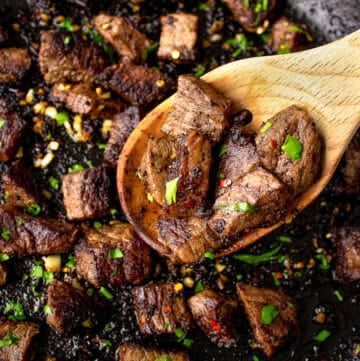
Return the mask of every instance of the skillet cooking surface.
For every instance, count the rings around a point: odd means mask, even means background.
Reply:
[[[219,260],[226,265],[227,284],[224,292],[233,292],[236,279],[241,277],[244,282],[274,287],[273,272],[281,272],[284,276],[280,284],[285,292],[293,297],[299,309],[300,337],[282,350],[270,360],[276,361],[295,360],[351,361],[360,359],[354,355],[355,346],[360,344],[360,282],[342,286],[334,280],[334,261],[329,269],[320,269],[318,262],[311,268],[306,266],[319,250],[331,256],[335,255],[333,233],[336,227],[350,224],[360,227],[360,212],[359,197],[346,193],[340,166],[339,170],[321,196],[290,225],[286,225],[247,250],[246,253],[266,252],[276,244],[278,235],[286,235],[292,239],[292,243],[284,243],[280,253],[289,257],[293,264],[298,263],[300,269],[287,276],[285,264],[275,261],[255,266],[243,264],[229,256]],[[39,322],[43,325],[37,360],[43,360],[46,353],[55,355],[58,361],[67,360],[107,361],[114,360],[117,346],[123,341],[134,341],[154,343],[154,339],[141,336],[137,328],[131,300],[131,287],[125,286],[110,289],[115,297],[109,304],[110,320],[99,330],[65,338],[58,335],[45,325],[43,308],[47,301],[41,296],[47,286],[40,281],[26,278],[35,262],[42,260],[39,255],[22,260],[12,258],[8,262],[10,272],[8,285],[0,289],[0,305],[4,305],[11,300],[21,301],[29,319]],[[285,12],[307,24],[318,43],[334,40],[359,28],[360,22],[360,1],[289,0]],[[113,13],[127,16],[154,40],[159,38],[159,14],[173,12],[178,8],[199,13],[197,1],[166,1],[146,2],[142,5],[141,16],[134,15],[128,1],[114,1],[68,0],[55,2],[59,14],[73,18],[75,22],[109,8]],[[250,345],[252,334],[245,316],[239,311],[235,316],[238,344],[237,348],[225,349],[217,348],[197,329],[187,335],[195,341],[189,351],[191,360],[196,361],[249,361],[258,358],[263,361],[267,359],[260,350],[253,350]],[[46,189],[49,175],[59,178],[74,164],[97,165],[102,162],[102,154],[97,147],[71,141],[62,127],[57,127],[56,136],[61,140],[62,152],[49,167],[47,172],[37,171],[35,175],[41,187]],[[36,18],[31,20],[24,8],[24,2],[18,1],[19,8],[11,21],[20,24],[19,36],[13,38],[14,43],[28,46],[33,57],[37,57],[39,33],[53,25],[39,22],[40,13],[49,11],[49,6],[45,0],[27,2],[31,10],[38,9]],[[200,264],[191,267],[195,279],[201,280],[204,286],[216,287],[218,275],[214,273],[214,261],[206,260]],[[16,95],[42,83],[37,66],[34,67],[19,89],[0,90],[0,94],[5,94],[9,102],[16,103]],[[34,134],[25,141],[25,159],[30,163],[34,154],[41,150],[42,140]],[[219,64],[232,60],[220,47],[213,47],[212,54],[205,52],[199,62],[209,68],[211,55],[217,58]],[[62,198],[61,192],[53,192],[49,215],[63,217]],[[202,17],[203,25],[207,26],[214,17],[229,16],[229,11],[218,1],[217,12]],[[171,76],[175,77],[177,73],[194,72],[198,66],[176,67],[168,63],[165,68]],[[324,343],[313,342],[313,336],[326,327],[332,333]],[[177,269],[172,276],[163,264],[162,272],[156,278],[161,280],[182,278]],[[157,337],[155,343],[180,348],[174,337]],[[315,323],[313,317],[320,311],[326,312],[327,318],[324,324]],[[101,123],[95,120],[92,126],[99,136],[91,143],[104,142],[99,131]],[[230,22],[226,27],[228,37],[241,27]],[[1,7],[8,16],[8,9],[17,2],[3,1]],[[118,212],[110,218],[123,218],[115,196],[113,206]],[[26,106],[22,110],[31,123],[31,106]],[[344,299],[341,303],[334,295],[338,290]],[[102,299],[97,290],[93,290],[95,299]],[[0,164],[0,170],[4,171],[8,165]],[[150,66],[155,61],[150,55]],[[67,257],[63,256],[63,264],[67,262]],[[43,84],[46,94],[49,89]],[[76,276],[70,272],[67,277]],[[303,261],[305,268],[300,267]],[[85,284],[88,289],[93,288]]]

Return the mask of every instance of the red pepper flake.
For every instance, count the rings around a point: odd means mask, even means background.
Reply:
[[[218,186],[221,188],[225,188],[230,186],[232,182],[230,179],[220,179],[218,182]]]
[[[172,309],[170,305],[168,305],[164,307],[164,312],[169,313],[173,310]]]
[[[221,329],[221,325],[218,324],[216,320],[212,318],[211,320],[210,318],[210,324],[213,330],[216,331],[220,331]]]
[[[277,149],[277,144],[276,140],[271,138],[270,141],[271,146],[275,149],[276,147]]]

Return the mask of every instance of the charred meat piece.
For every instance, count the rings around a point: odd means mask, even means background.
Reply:
[[[319,134],[316,129],[312,118],[303,110],[294,105],[281,111],[265,123],[264,127],[271,127],[264,131],[258,131],[256,138],[256,143],[259,155],[263,166],[279,178],[284,183],[289,187],[291,196],[294,197],[304,191],[315,181],[319,174],[321,164],[321,152],[322,142]]]
[[[162,99],[169,91],[173,85],[173,81],[166,75],[158,71],[145,66],[120,63],[107,68],[96,78],[96,82],[102,86],[111,90],[135,106],[146,106]]]
[[[126,63],[141,63],[145,61],[147,54],[147,49],[151,44],[150,40],[145,35],[138,31],[132,23],[128,19],[123,17],[111,16],[104,14],[99,14],[93,19],[98,30],[104,38],[107,41],[115,48],[121,59],[121,62]]]
[[[32,322],[15,322],[4,320],[0,320],[0,340],[7,340],[8,346],[0,347],[0,361],[33,361],[35,356],[36,349],[35,347],[37,336],[40,332],[38,325]]]
[[[81,276],[96,287],[108,284],[113,285],[119,285],[123,283],[139,284],[143,283],[152,275],[153,267],[152,253],[150,247],[139,238],[130,224],[117,222],[114,222],[110,225],[105,225],[98,229],[91,228],[84,225],[83,228],[84,237],[76,247],[75,251],[76,259],[76,268],[77,274]]]
[[[139,361],[137,360],[146,361],[162,360],[181,361],[190,361],[189,357],[186,352],[182,351],[168,351],[164,350],[156,349],[152,347],[147,347],[133,344],[129,343],[124,343],[119,346],[118,352],[118,357],[120,361]]]
[[[190,216],[204,213],[208,201],[208,197],[210,178],[210,174],[212,162],[212,144],[206,136],[200,135],[194,131],[190,131],[188,135],[181,140],[180,151],[174,163],[178,163],[178,167],[170,168],[167,179],[168,183],[177,179],[176,199],[167,199],[167,210],[171,216]]]
[[[33,217],[15,208],[7,206],[0,206],[0,227],[1,231],[0,240],[0,252],[11,255],[24,256],[32,254],[43,254],[64,253],[69,251],[75,243],[78,230],[71,225],[64,222],[49,218]]]
[[[215,213],[210,219],[208,223],[209,227],[221,237],[230,238],[239,234],[239,233],[254,227],[270,225],[279,221],[284,214],[289,196],[286,186],[269,172],[261,168],[259,168],[247,174],[236,182],[229,186],[222,195],[217,198],[213,207]]]
[[[68,220],[82,220],[105,216],[109,212],[110,206],[110,197],[109,193],[110,183],[109,169],[104,166],[93,168],[91,168],[67,174],[63,177],[62,182],[63,200]]]
[[[50,30],[44,32],[41,36],[41,41],[39,55],[40,70],[47,84],[51,84],[62,81],[81,82],[89,82],[108,65],[106,53],[96,44],[92,41],[83,39],[80,32],[69,33],[62,30]],[[66,37],[70,37],[70,41],[64,41]]]
[[[224,130],[228,125],[228,116],[231,104],[229,100],[219,93],[210,85],[193,75],[189,74],[187,75],[180,75],[178,79],[178,88],[172,109],[169,114],[162,127],[163,132],[177,138],[187,134],[191,130],[195,130],[199,133],[206,136],[214,142],[219,142]]]
[[[232,126],[229,133],[220,147],[219,153],[221,158],[219,166],[219,170],[217,175],[218,179],[216,191],[216,198],[224,193],[225,193],[228,187],[246,174],[254,170],[261,165],[252,136],[244,131],[240,126]]]
[[[337,230],[336,234],[337,248],[336,277],[342,282],[349,282],[353,281],[360,280],[360,229],[355,227],[347,226],[346,228],[345,226]]]
[[[220,347],[228,347],[235,346],[236,342],[234,331],[232,324],[232,315],[237,306],[237,301],[228,300],[223,296],[212,290],[205,290],[196,294],[188,299],[188,304],[195,321],[212,342],[216,343]]]
[[[140,121],[141,119],[141,114],[139,108],[131,106],[124,111],[115,115],[110,130],[109,139],[106,145],[104,152],[104,161],[112,166],[116,166],[118,161],[119,155],[127,139],[133,130]]]
[[[95,302],[84,290],[75,288],[67,282],[59,280],[53,280],[47,289],[47,303],[52,311],[47,314],[46,323],[58,333],[68,335],[83,330],[86,328],[93,328],[106,318],[105,308],[101,305]]]
[[[157,55],[162,59],[169,59],[176,63],[188,63],[194,61],[196,58],[196,49],[198,34],[198,16],[187,13],[173,13],[161,17],[161,26],[162,26],[160,38],[160,44]]]
[[[133,289],[133,298],[138,326],[142,334],[173,334],[175,329],[179,328],[186,332],[193,326],[192,318],[187,306],[184,296],[181,292],[176,292],[173,283],[154,283],[143,286],[138,286]]]
[[[309,46],[309,42],[313,40],[312,39],[309,33],[305,24],[297,23],[291,21],[285,17],[281,17],[273,24],[271,29],[269,38],[267,43],[271,49],[275,52],[293,52],[297,51],[302,50]]]
[[[360,129],[355,134],[348,146],[345,152],[345,165],[342,170],[347,190],[349,193],[360,194]]]
[[[224,0],[232,12],[236,20],[241,24],[243,28],[249,32],[256,32],[259,27],[265,29],[269,26],[269,22],[275,18],[281,8],[282,4],[282,0],[274,0],[264,1],[252,0],[248,1],[244,0]]]
[[[206,224],[206,220],[198,217],[180,218],[170,217],[165,215],[160,217],[157,223],[158,235],[158,240],[166,249],[162,256],[169,258],[172,263],[184,264],[197,262],[204,256],[205,252],[216,250],[222,245],[216,235],[212,233]]]
[[[265,354],[270,357],[276,353],[278,349],[286,343],[292,338],[297,335],[298,331],[297,311],[291,299],[281,291],[277,291],[267,288],[259,288],[249,285],[241,283],[237,283],[237,292],[251,325],[258,347],[262,348]]]
[[[40,203],[40,196],[32,173],[24,161],[21,159],[15,161],[2,175],[2,186],[3,190],[6,195],[6,203],[11,205],[23,207],[27,207],[31,205]]]
[[[16,112],[9,108],[8,104],[6,103],[5,99],[0,98],[0,161],[7,161],[11,159],[16,153],[27,130],[27,124],[25,120]]]
[[[6,284],[7,282],[8,270],[6,264],[2,263],[0,263],[0,286],[2,286]]]
[[[8,83],[15,82],[21,79],[29,69],[31,65],[31,59],[26,48],[4,48],[0,50],[0,83]]]

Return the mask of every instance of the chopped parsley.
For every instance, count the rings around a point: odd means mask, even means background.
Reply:
[[[10,256],[8,254],[4,253],[0,253],[0,262],[4,262],[10,259]]]
[[[329,331],[325,329],[323,330],[321,330],[318,334],[313,337],[314,340],[319,342],[323,342],[324,341],[331,335],[330,331]]]
[[[206,68],[205,66],[201,66],[196,70],[195,75],[196,77],[200,77],[206,72]]]
[[[66,36],[64,39],[64,44],[67,45],[71,42],[71,36]]]
[[[60,180],[56,178],[51,176],[48,180],[50,187],[57,191],[60,189]]]
[[[300,160],[302,155],[303,146],[301,142],[296,138],[290,135],[287,135],[287,136],[284,143],[281,147],[282,150],[288,155],[290,159],[295,160]]]
[[[219,152],[219,157],[221,157],[227,153],[227,146],[226,144],[222,144],[220,147]]]
[[[209,9],[209,5],[208,5],[204,3],[200,3],[198,7],[199,10],[204,11],[208,9]]]
[[[274,124],[270,121],[267,121],[260,129],[260,133],[264,133],[268,131],[273,125]]]
[[[65,265],[66,267],[71,268],[75,268],[76,264],[76,262],[75,257],[73,253],[70,253],[68,256],[68,260],[66,264]]]
[[[103,224],[99,221],[94,221],[93,223],[93,227],[97,229],[98,229],[102,228]]]
[[[261,319],[261,323],[265,325],[271,325],[276,318],[279,314],[279,312],[275,306],[274,304],[268,304],[262,308]]]
[[[71,173],[72,173],[86,169],[84,168],[85,167],[80,164],[76,164],[68,168],[68,172]]]
[[[187,333],[181,329],[180,328],[176,328],[174,331],[174,333],[177,339],[177,342],[182,343],[185,347],[189,347],[192,345],[193,341],[192,339],[186,337],[187,335]]]
[[[0,339],[0,348],[2,348],[13,345],[17,345],[18,340],[22,337],[14,335],[11,329],[9,329],[8,332],[8,337],[6,337],[2,339]]]
[[[167,182],[166,185],[165,195],[166,201],[168,205],[175,204],[176,202],[176,197],[178,186],[179,181],[179,177],[177,177]]]
[[[339,290],[335,290],[334,293],[334,294],[338,300],[339,302],[343,302],[344,300],[344,299],[342,295]]]
[[[6,304],[4,311],[5,314],[8,315],[8,319],[12,321],[21,321],[26,319],[26,317],[23,306],[22,305],[20,302],[16,302],[12,300]]]
[[[281,235],[277,237],[277,240],[281,242],[287,243],[291,243],[292,241],[292,240],[289,236]]]
[[[61,112],[60,112],[55,115],[55,118],[57,126],[61,126],[64,125],[65,122],[69,120],[69,113],[65,111]]]
[[[5,227],[4,226],[1,230],[1,236],[5,241],[9,241],[11,237],[11,233],[10,229],[9,229]]]
[[[319,254],[315,255],[315,258],[320,261],[319,268],[323,270],[328,270],[330,267],[330,265],[325,254]]]
[[[216,256],[215,253],[211,252],[212,251],[207,251],[206,253],[205,251],[204,257],[209,259],[211,260],[215,259]]]
[[[45,304],[43,308],[44,313],[47,315],[48,315],[52,314],[52,310],[50,306],[51,305]]]
[[[75,29],[72,23],[72,19],[68,17],[66,18],[59,24],[60,28],[66,29],[66,30],[70,32],[74,32],[75,30]]]
[[[172,358],[170,356],[166,355],[164,356],[162,356],[155,359],[154,361],[172,361]]]
[[[114,298],[113,294],[105,287],[101,286],[99,291],[101,295],[105,297],[106,299],[111,300]]]
[[[153,43],[148,47],[146,49],[146,54],[148,55],[153,53],[157,50],[159,46],[159,42],[155,42]]]
[[[111,249],[109,252],[109,258],[112,259],[116,259],[123,258],[124,256],[123,252],[118,248],[114,248],[116,249]]]
[[[33,216],[38,216],[41,212],[41,206],[39,204],[35,203],[32,204],[27,207],[27,213],[28,213]]]
[[[96,144],[99,150],[104,150],[106,148],[106,144],[105,143],[101,143],[100,142],[96,143]]]
[[[238,253],[233,255],[233,258],[248,264],[256,264],[260,263],[267,262],[278,259],[281,256],[278,254],[282,247],[282,244],[279,244],[278,246],[268,252],[267,252],[260,254],[242,254]]]
[[[194,291],[195,294],[203,291],[204,289],[204,287],[201,281],[198,281],[195,286]]]
[[[248,212],[257,211],[258,209],[259,208],[246,202],[240,202],[233,205],[225,205],[219,206],[220,209],[233,211],[244,212]]]
[[[0,119],[0,129],[4,127],[7,121],[3,119]]]

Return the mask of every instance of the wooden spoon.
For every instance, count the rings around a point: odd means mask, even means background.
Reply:
[[[307,206],[319,195],[331,178],[351,138],[360,125],[360,30],[344,38],[324,46],[301,52],[291,54],[252,58],[237,61],[221,66],[206,74],[202,78],[231,100],[233,105],[233,112],[243,109],[249,109],[253,115],[253,120],[248,127],[252,130],[258,130],[261,123],[289,105],[295,104],[307,110],[315,121],[316,125],[324,140],[325,146],[323,153],[321,177],[312,186],[294,201],[285,219],[269,227],[256,229],[244,234],[231,246],[220,251],[219,255],[230,254],[252,243],[287,222],[291,222],[293,217]],[[162,135],[160,129],[172,105],[174,95],[159,105],[143,119],[128,139],[119,158],[117,172],[117,186],[122,207],[129,221],[146,242],[159,251],[165,251],[157,239],[156,222],[162,211],[160,207],[147,199],[147,193],[136,174],[149,137]]]

